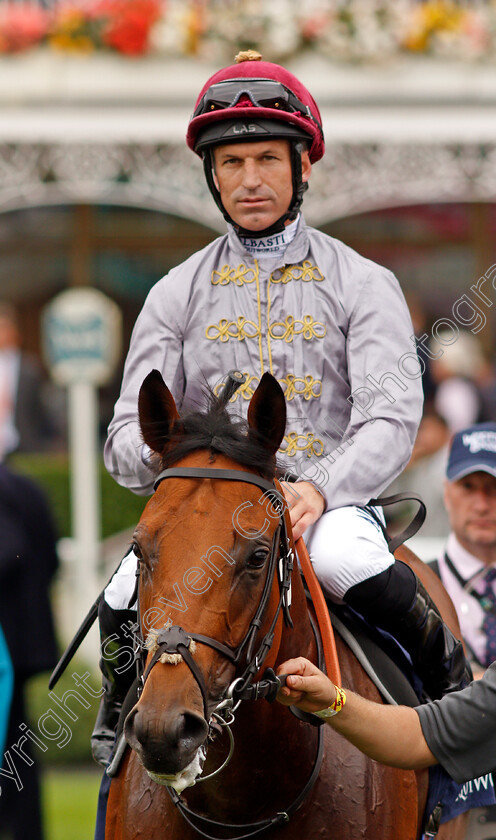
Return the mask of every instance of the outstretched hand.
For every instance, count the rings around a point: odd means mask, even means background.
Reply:
[[[302,481],[291,483],[282,481],[281,484],[290,514],[294,540],[297,541],[304,533],[308,527],[320,518],[325,508],[325,501],[323,496],[311,482]]]
[[[294,705],[306,712],[314,712],[324,709],[333,704],[336,698],[335,686],[321,670],[308,660],[302,657],[283,662],[277,669],[277,675],[287,674],[286,685],[280,689],[276,699],[284,705]]]
[[[419,717],[414,708],[402,706],[391,706],[369,701],[347,690],[346,695],[346,705],[339,714],[325,721],[367,755],[377,761],[396,767],[419,769],[436,763],[437,759],[430,750],[423,734]],[[324,673],[307,659],[299,657],[283,662],[277,669],[277,675],[287,674],[286,685],[279,690],[276,700],[285,705],[294,705],[303,711],[313,713],[327,708],[336,702],[336,688]]]

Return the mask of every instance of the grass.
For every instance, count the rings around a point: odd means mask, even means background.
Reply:
[[[55,520],[58,536],[70,536],[72,532],[71,520],[70,467],[68,456],[63,454],[29,454],[13,455],[8,463],[14,470],[30,477],[40,486],[45,493]],[[100,458],[99,464],[101,527],[101,537],[105,538],[123,530],[132,527],[138,522],[148,497],[138,496],[117,484],[106,471]]]
[[[97,800],[101,776],[100,770],[96,766],[82,769],[69,768],[45,769],[43,776],[42,787],[43,807],[46,835],[46,840],[91,840],[94,835]]]

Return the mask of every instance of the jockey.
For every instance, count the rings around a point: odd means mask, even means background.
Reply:
[[[459,688],[466,674],[462,645],[452,635],[412,570],[391,555],[376,511],[367,506],[397,476],[409,460],[422,410],[420,372],[408,310],[395,276],[338,241],[306,225],[300,209],[313,165],[325,154],[319,109],[307,89],[289,72],[249,51],[238,56],[237,63],[214,74],[200,92],[187,133],[187,146],[202,158],[207,184],[228,225],[228,232],[175,268],[152,288],[133,331],[122,384],[105,447],[105,465],[116,481],[137,493],[150,494],[160,464],[142,442],[137,413],[140,383],[153,368],[160,370],[180,409],[194,408],[202,402],[205,385],[218,389],[220,374],[234,368],[247,376],[233,398],[234,410],[246,414],[248,402],[263,372],[270,371],[282,385],[288,406],[288,426],[280,453],[292,482],[282,481],[296,539],[304,533],[317,574],[326,593],[337,602],[346,602],[376,625],[392,632],[410,653],[431,698]],[[135,675],[119,651],[124,623],[135,618],[135,556],[129,552],[107,588],[100,609],[105,693],[93,735],[94,756],[103,763],[107,761],[124,690]],[[182,618],[172,606],[171,618],[177,624]]]

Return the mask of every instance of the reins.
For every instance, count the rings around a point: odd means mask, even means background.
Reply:
[[[314,606],[323,647],[323,652],[327,675],[336,685],[341,686],[341,673],[334,633],[327,605],[319,582],[315,574],[304,540],[300,538],[296,544],[296,551],[307,586]]]

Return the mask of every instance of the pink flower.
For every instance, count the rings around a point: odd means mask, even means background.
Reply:
[[[29,4],[19,6],[8,3],[0,6],[0,52],[18,52],[40,43],[46,35],[49,24],[49,15],[47,11],[38,6]]]

